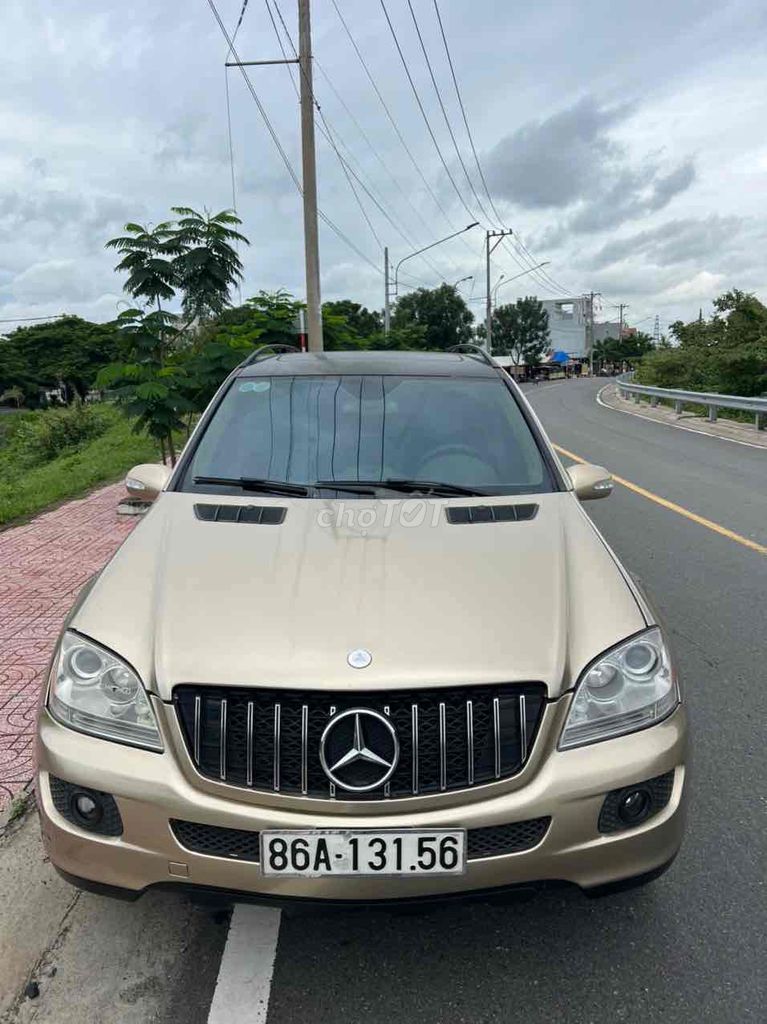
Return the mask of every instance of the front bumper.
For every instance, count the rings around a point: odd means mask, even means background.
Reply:
[[[79,734],[59,725],[43,709],[38,732],[38,799],[45,847],[55,868],[74,878],[136,894],[153,885],[195,886],[266,898],[362,902],[431,898],[547,881],[564,881],[590,890],[656,871],[674,859],[682,840],[686,799],[687,723],[682,705],[665,722],[633,735],[563,752],[554,749],[562,713],[553,712],[538,737],[533,757],[517,779],[429,799],[381,802],[359,806],[267,796],[256,804],[257,795],[232,788],[203,786],[181,761],[174,743],[162,755],[122,746]],[[194,853],[179,845],[168,822],[177,819],[235,829],[464,827],[469,829],[506,824],[550,815],[552,824],[537,847],[521,852],[469,860],[464,876],[370,878],[269,878],[262,875],[258,864]],[[600,834],[597,823],[606,792],[671,772],[675,773],[671,797],[665,808],[640,826],[618,833]],[[114,794],[125,827],[121,837],[95,836],[67,822],[53,806],[48,776]]]

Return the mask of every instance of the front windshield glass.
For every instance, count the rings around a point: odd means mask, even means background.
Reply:
[[[237,486],[199,482],[200,477],[236,480],[247,478],[315,486],[317,482],[430,481],[493,494],[552,491],[551,477],[536,442],[515,400],[499,379],[364,375],[338,376],[280,376],[235,379],[200,440],[184,476],[182,489],[199,491],[238,490]]]

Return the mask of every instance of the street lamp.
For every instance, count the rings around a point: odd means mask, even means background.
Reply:
[[[400,259],[395,268],[393,295],[396,297],[398,293],[398,275],[400,266],[405,262],[421,254],[472,229],[477,226],[479,222],[473,222],[464,228],[434,242],[411,253]],[[388,270],[388,248],[385,254],[385,330],[388,334],[389,306],[390,294]]]
[[[465,282],[473,280],[473,275],[468,275],[470,276],[463,277],[454,283],[453,288],[457,289],[459,285]]]
[[[498,289],[505,280],[506,276],[503,272],[496,283],[491,290],[492,302],[493,303],[495,302],[495,298]]]
[[[495,304],[497,299],[497,292],[501,284],[507,284],[540,268],[550,264],[550,261],[543,261],[537,265],[526,270],[503,281],[499,280],[492,291],[493,297],[493,304]]]

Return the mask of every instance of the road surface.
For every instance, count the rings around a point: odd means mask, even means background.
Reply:
[[[149,897],[128,909],[85,896],[71,914],[73,924],[51,956],[62,965],[55,977],[44,979],[40,999],[22,1005],[11,1019],[65,1022],[156,1020],[175,1024],[188,1021],[350,1024],[468,1022],[472,1024],[638,1022],[737,1024],[767,1020],[767,974],[764,967],[764,938],[767,927],[767,805],[765,798],[766,645],[767,543],[767,453],[602,408],[594,402],[601,382],[574,380],[531,387],[528,394],[552,439],[572,455],[607,466],[623,480],[610,499],[587,506],[597,525],[660,610],[676,653],[694,728],[693,794],[687,839],[673,870],[649,888],[593,903],[576,892],[545,894],[501,905],[471,904],[413,912],[376,911],[292,913],[237,907],[226,942],[226,922],[173,906],[167,896]],[[116,992],[138,985],[138,1004],[117,1001],[106,1019],[104,1001],[112,981]],[[180,958],[200,956],[206,941],[221,970],[201,959],[200,975],[179,968]],[[77,914],[96,915],[99,942],[89,944]],[[120,938],[128,923],[141,949],[133,956]],[[168,948],[175,949],[176,969],[168,968]],[[98,996],[87,979],[99,976]]]

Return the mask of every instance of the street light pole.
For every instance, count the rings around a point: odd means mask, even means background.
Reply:
[[[389,251],[388,246],[384,248],[384,267],[385,289],[384,322],[384,335],[388,336],[390,329],[390,287],[389,278],[390,274]]]
[[[299,34],[300,98],[302,137],[303,206],[304,221],[308,347],[311,352],[323,351],[323,338],[320,284],[316,167],[314,125],[314,101],[312,79],[310,0],[298,0]]]
[[[525,270],[509,278],[505,278],[505,275],[501,275],[502,280],[498,281],[493,289],[493,304],[497,306],[497,292],[500,286],[510,283],[544,266],[549,265],[550,261],[543,261],[535,266]]]
[[[394,295],[397,296],[398,292],[398,277],[399,269],[402,264],[418,255],[458,236],[478,226],[478,222],[474,222],[464,228],[434,242],[416,251],[411,253],[399,260],[395,267],[394,284]]]
[[[473,275],[469,275],[461,278],[454,283],[453,287],[457,289],[459,285],[467,281],[473,280]]]

